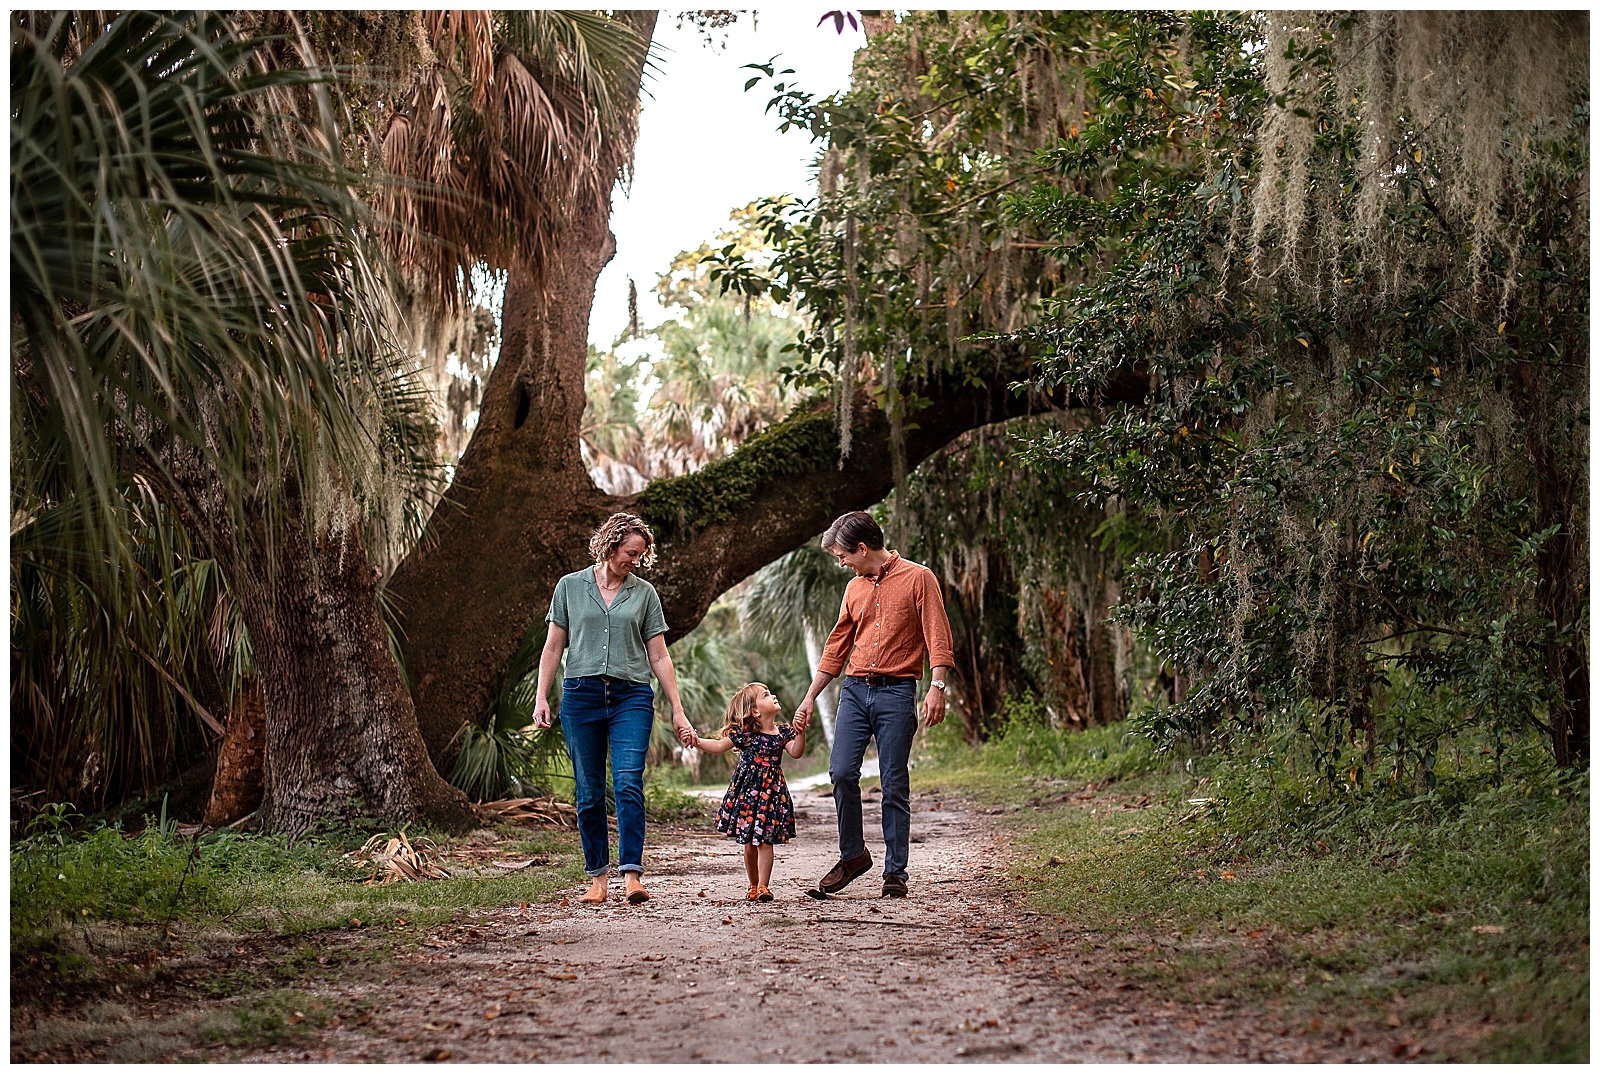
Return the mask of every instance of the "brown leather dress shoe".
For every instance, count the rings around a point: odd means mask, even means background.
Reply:
[[[872,858],[869,851],[864,851],[859,857],[848,860],[841,859],[824,876],[813,889],[808,890],[807,894],[814,898],[821,899],[840,891],[852,881],[867,872],[872,864]]]
[[[906,880],[898,876],[890,875],[884,877],[882,887],[882,897],[891,898],[904,898],[909,894]]]

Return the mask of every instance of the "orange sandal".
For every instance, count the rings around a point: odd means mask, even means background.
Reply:
[[[769,902],[773,900],[773,896],[768,887],[764,886],[760,886],[756,889],[757,893],[755,897],[759,902]]]
[[[747,889],[746,901],[755,901],[759,898],[760,892],[766,890],[756,885],[752,885]]]

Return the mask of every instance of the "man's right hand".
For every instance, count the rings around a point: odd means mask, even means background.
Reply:
[[[536,703],[532,716],[533,726],[537,729],[545,729],[551,726],[552,718],[548,700],[540,698]]]
[[[815,697],[808,695],[795,709],[792,716],[797,720],[803,719],[809,721],[811,715],[815,707]]]

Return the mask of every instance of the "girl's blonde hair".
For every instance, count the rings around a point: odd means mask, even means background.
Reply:
[[[733,731],[738,730],[748,734],[756,732],[759,728],[759,718],[756,713],[756,699],[766,687],[762,683],[752,682],[739,689],[729,701],[725,715],[725,722],[720,737],[728,738]]]
[[[595,531],[588,545],[594,562],[599,563],[609,558],[628,537],[635,535],[642,537],[646,543],[646,549],[639,562],[640,567],[647,569],[653,566],[656,559],[656,543],[652,531],[642,518],[626,512],[619,512],[612,515]]]

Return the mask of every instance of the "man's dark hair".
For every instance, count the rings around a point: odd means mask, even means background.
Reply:
[[[885,548],[884,532],[868,513],[853,510],[837,518],[825,533],[821,542],[823,549],[837,548],[845,552],[854,552],[858,544],[864,543],[869,549],[878,550]]]

